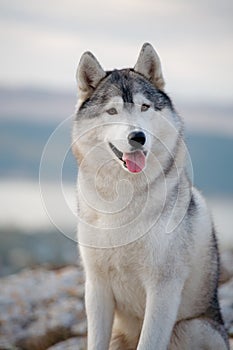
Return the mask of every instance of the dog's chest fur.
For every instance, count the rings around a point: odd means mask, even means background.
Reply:
[[[167,253],[171,248],[171,243],[168,238],[161,240],[159,237],[163,232],[157,232],[157,239],[152,239],[154,233],[149,233],[137,241],[125,246],[109,249],[94,249],[88,250],[81,248],[81,252],[85,261],[87,261],[86,268],[86,272],[109,283],[112,290],[115,301],[115,306],[118,311],[125,314],[142,319],[144,314],[146,301],[146,290],[150,284],[159,279],[169,265],[172,265],[171,260],[168,262]]]
[[[114,297],[116,309],[123,313],[130,314],[135,317],[142,318],[145,307],[145,289],[144,285],[145,269],[145,260],[142,258],[143,254],[135,249],[130,251],[128,247],[122,247],[115,250],[98,250],[92,253],[92,259],[93,265],[89,267],[94,270],[97,278],[102,277],[106,282],[110,284]],[[130,245],[131,247],[134,243]]]
[[[136,254],[136,249],[130,252],[128,249],[122,249],[122,251],[111,257],[109,261],[109,267],[108,274],[111,285],[116,303],[116,309],[124,313],[130,314],[137,317],[142,318],[144,313],[145,307],[145,283],[144,279],[145,275],[145,266],[147,263],[144,259],[139,256],[138,251]],[[140,250],[144,250],[143,248]]]

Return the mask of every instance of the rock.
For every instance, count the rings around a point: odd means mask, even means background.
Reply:
[[[225,326],[230,337],[233,337],[233,250],[222,252],[221,257],[221,266],[220,281],[219,294],[220,304],[224,321],[225,322]],[[233,339],[230,339],[231,349],[233,350]]]
[[[86,340],[85,338],[81,338],[75,337],[76,338],[71,338],[65,341],[59,343],[54,346],[51,347],[47,350],[86,350]]]
[[[233,279],[232,277],[229,281],[220,286],[219,291],[219,296],[222,313],[226,328],[230,336],[233,336]]]
[[[231,339],[230,340],[230,350],[233,350],[233,338]]]
[[[0,350],[82,350],[86,349],[86,320],[84,308],[84,278],[82,268],[79,264],[78,266],[69,266],[55,270],[50,270],[45,268],[27,269],[17,274],[6,277],[0,279]],[[224,283],[220,286],[219,291],[220,302],[223,315],[229,335],[233,337],[233,278],[231,256],[231,252],[222,259],[224,268],[222,274]],[[233,339],[232,337],[231,344],[233,350]]]
[[[18,274],[10,276],[0,279],[0,344],[9,344],[7,345],[2,345],[0,349],[9,349],[14,346],[26,350],[43,350],[56,343],[76,335],[81,336],[85,336],[86,332],[86,324],[83,299],[84,290],[83,283],[84,282],[82,269],[76,266],[72,266],[53,271],[43,269],[29,270],[25,270]]]

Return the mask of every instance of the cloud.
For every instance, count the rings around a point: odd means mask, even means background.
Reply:
[[[230,74],[233,59],[232,16],[232,5],[230,1],[224,0],[220,3],[214,0],[204,2],[179,0],[169,1],[136,0],[132,3],[121,0],[109,2],[102,0],[95,3],[90,1],[60,0],[33,2],[26,0],[2,0],[0,6],[1,33],[0,38],[2,50],[1,83],[42,85],[56,87],[73,88],[75,71],[78,60],[83,51],[90,50],[94,52],[104,67],[108,69],[134,65],[141,45],[146,41],[150,41],[157,49],[162,59],[168,90],[176,95],[178,93],[189,99],[218,99],[222,101],[228,101],[232,98],[233,80]]]

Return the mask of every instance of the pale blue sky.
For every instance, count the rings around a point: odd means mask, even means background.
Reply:
[[[151,42],[157,50],[161,58],[168,91],[173,96],[190,100],[214,101],[221,103],[232,103],[233,91],[233,2],[229,0],[218,1],[214,0],[157,0],[111,1],[101,0],[97,1],[79,0],[41,0],[37,2],[29,0],[0,0],[0,35],[1,53],[0,84],[17,86],[25,85],[74,90],[75,86],[74,76],[78,61],[83,51],[90,50],[95,54],[105,69],[119,68],[134,65],[141,46],[145,41]]]

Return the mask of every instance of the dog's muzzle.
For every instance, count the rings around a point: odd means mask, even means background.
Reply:
[[[144,133],[140,131],[132,131],[128,136],[128,142],[132,148],[133,149],[129,152],[121,152],[116,146],[109,142],[109,145],[111,149],[116,156],[123,164],[123,165],[129,172],[134,173],[138,173],[142,171],[144,169],[146,161],[146,156],[147,152],[143,149],[143,147],[146,141],[146,137]]]

